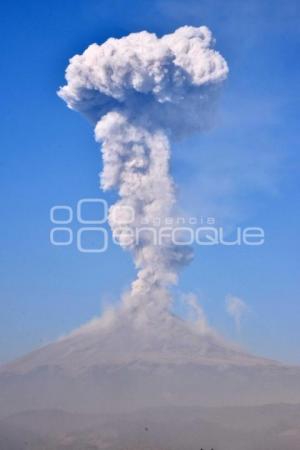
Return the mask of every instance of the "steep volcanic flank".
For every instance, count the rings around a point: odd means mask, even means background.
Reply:
[[[158,322],[155,316],[152,321],[148,318],[141,321],[139,315],[135,316],[119,310],[118,314],[114,311],[109,312],[104,317],[93,321],[56,342],[38,350],[6,367],[1,371],[14,373],[25,374],[40,367],[58,367],[71,375],[78,375],[87,371],[94,367],[102,368],[109,365],[120,366],[139,364],[149,365],[153,364],[181,366],[187,364],[222,366],[230,365],[245,366],[279,366],[274,362],[253,356],[244,352],[235,345],[227,343],[213,331],[209,329],[203,331],[197,323],[187,322],[169,313],[162,313]]]
[[[40,349],[17,361],[2,368],[0,375],[0,413],[2,417],[15,412],[24,410],[60,408],[68,411],[99,413],[130,411],[146,407],[206,405],[242,405],[300,401],[300,369],[284,366],[272,361],[256,357],[246,353],[234,346],[226,343],[211,330],[203,330],[199,324],[186,322],[170,314],[161,315],[160,323],[145,318],[141,323],[140,315],[131,314],[121,309],[109,312],[101,318],[90,323],[57,342]]]

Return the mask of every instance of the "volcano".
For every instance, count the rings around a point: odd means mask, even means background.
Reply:
[[[227,450],[298,450],[300,435],[300,368],[287,366],[274,361],[249,354],[237,346],[226,341],[199,319],[194,322],[186,321],[163,310],[158,314],[145,314],[145,310],[132,310],[123,306],[112,310],[55,342],[1,368],[0,375],[0,448],[4,450],[125,450],[194,450],[216,448]]]
[[[277,362],[252,355],[233,344],[227,342],[212,330],[201,326],[196,322],[189,322],[169,313],[162,313],[158,320],[120,309],[106,313],[101,319],[96,319],[65,337],[1,368],[0,375],[0,417],[26,410],[64,409],[70,412],[96,414],[128,413],[140,409],[157,407],[228,406],[242,406],[300,402],[300,368],[287,366]]]

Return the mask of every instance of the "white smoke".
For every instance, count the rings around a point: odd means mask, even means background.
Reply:
[[[102,45],[94,44],[88,47],[82,55],[77,55],[72,58],[66,72],[67,84],[59,90],[59,95],[69,107],[87,116],[95,124],[95,138],[101,145],[103,160],[103,170],[101,174],[101,185],[104,190],[116,188],[121,198],[110,210],[110,223],[113,233],[122,247],[131,251],[139,273],[130,293],[125,296],[124,305],[146,314],[151,310],[167,310],[170,302],[168,287],[176,282],[179,269],[192,259],[192,252],[189,247],[172,243],[171,236],[167,237],[158,245],[154,244],[152,232],[145,230],[138,242],[128,239],[129,233],[133,234],[146,223],[152,224],[159,219],[163,220],[174,215],[175,195],[173,182],[169,172],[170,141],[193,132],[205,130],[211,123],[220,84],[227,77],[228,69],[225,59],[213,48],[214,42],[210,30],[204,26],[198,28],[186,26],[160,38],[146,31],[118,39],[111,38]],[[122,226],[116,216],[130,208],[134,211],[134,219],[123,213]]]
[[[233,319],[235,323],[237,330],[240,331],[241,325],[241,320],[243,316],[248,310],[248,308],[245,302],[240,298],[232,295],[228,295],[226,298],[226,308],[227,312]]]

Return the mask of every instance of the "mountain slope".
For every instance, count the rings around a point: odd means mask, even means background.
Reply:
[[[110,312],[100,319],[95,320],[64,338],[32,353],[2,368],[0,372],[0,418],[22,410],[41,409],[62,409],[70,411],[89,413],[100,413],[130,411],[146,407],[159,407],[167,405],[251,405],[267,403],[300,401],[300,369],[285,366],[273,361],[253,356],[226,342],[209,329],[198,323],[189,323],[169,314],[152,317],[120,311]]]

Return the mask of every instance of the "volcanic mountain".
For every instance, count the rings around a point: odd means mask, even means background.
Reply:
[[[157,318],[120,308],[106,312],[100,319],[96,319],[65,337],[1,368],[0,373],[0,417],[25,410],[61,409],[78,413],[122,413],[150,407],[195,406],[237,406],[284,402],[300,402],[300,368],[287,366],[274,361],[254,356],[226,341],[205,325],[204,321],[189,322],[164,311]]]

